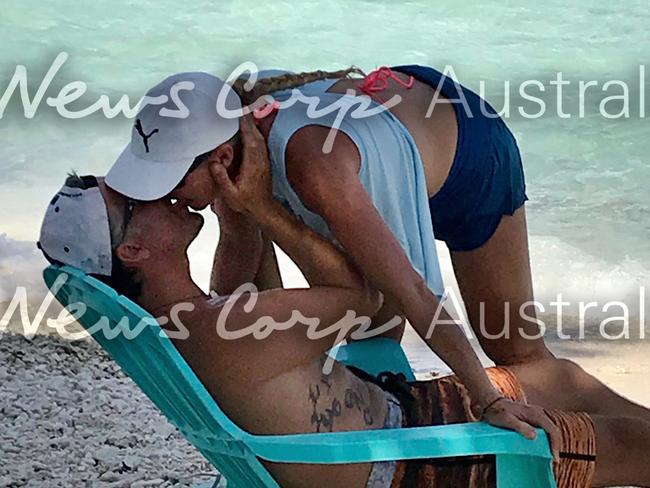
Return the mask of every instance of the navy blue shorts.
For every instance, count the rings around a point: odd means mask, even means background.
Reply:
[[[410,75],[440,91],[441,96],[453,101],[458,127],[458,138],[455,156],[447,179],[440,190],[429,201],[435,237],[445,242],[451,251],[466,251],[475,249],[487,242],[497,229],[503,215],[511,215],[527,201],[524,173],[519,149],[513,134],[491,106],[475,93],[452,80],[433,68],[415,65],[392,67],[396,71]]]

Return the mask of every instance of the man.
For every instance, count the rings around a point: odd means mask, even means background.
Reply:
[[[202,226],[202,217],[167,199],[135,204],[107,187],[101,179],[71,176],[48,208],[41,234],[40,246],[49,260],[73,265],[96,275],[158,317],[168,317],[175,304],[190,302],[195,308],[180,317],[190,333],[188,339],[177,339],[173,342],[212,395],[231,418],[244,429],[258,434],[267,434],[378,429],[446,422],[470,421],[480,417],[493,424],[512,426],[513,419],[528,437],[535,435],[531,427],[506,413],[505,405],[515,405],[514,411],[527,412],[525,418],[544,428],[550,435],[558,461],[557,476],[561,487],[587,487],[630,484],[650,486],[650,469],[645,457],[650,445],[650,426],[641,420],[549,412],[547,416],[541,408],[516,404],[505,396],[524,401],[529,385],[516,379],[525,367],[491,371],[501,390],[488,405],[474,405],[458,381],[452,378],[409,385],[399,383],[392,394],[335,362],[332,372],[324,372],[323,362],[332,338],[309,339],[306,331],[315,324],[309,318],[318,318],[317,332],[337,322],[351,310],[359,316],[372,316],[381,305],[381,294],[370,288],[354,266],[337,248],[294,218],[271,195],[268,162],[252,153],[244,156],[237,182],[224,181],[225,197],[248,215],[301,266],[311,287],[307,289],[273,289],[260,292],[251,308],[248,297],[228,301],[209,299],[191,279],[186,251]],[[417,486],[456,487],[492,486],[494,465],[487,458],[469,461],[454,460],[441,463],[387,463],[336,465],[290,465],[267,463],[270,471],[282,487],[361,487]],[[262,341],[248,335],[228,341],[214,329],[219,320],[228,332],[241,331],[262,317],[281,323],[300,317],[295,326],[274,332]],[[257,136],[250,120],[241,122],[245,142]],[[543,402],[562,392],[535,393],[536,401]],[[595,460],[595,442],[603,453]]]

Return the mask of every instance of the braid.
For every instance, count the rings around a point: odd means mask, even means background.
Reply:
[[[320,70],[295,74],[289,73],[264,79],[258,80],[252,89],[247,91],[244,87],[248,79],[239,79],[234,82],[233,87],[240,97],[243,105],[251,105],[261,97],[277,91],[294,88],[315,81],[327,79],[338,79],[351,78],[352,74],[360,75],[365,77],[365,73],[359,68],[353,66],[349,68],[332,72],[324,71]]]

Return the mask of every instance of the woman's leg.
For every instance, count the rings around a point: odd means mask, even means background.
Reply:
[[[650,422],[650,411],[618,395],[573,363],[555,358],[546,347],[543,338],[529,339],[525,337],[539,335],[539,325],[523,318],[520,313],[520,307],[534,300],[533,294],[525,212],[525,207],[520,207],[513,216],[504,216],[494,235],[481,247],[472,251],[452,252],[453,265],[471,325],[487,355],[499,366],[531,365],[525,371],[526,383],[542,392],[547,392],[562,384],[562,392],[554,398],[554,403],[545,405],[531,398],[531,402],[550,408],[573,411],[584,411],[591,414],[604,414],[616,411],[617,415],[642,418]],[[533,306],[527,306],[526,313],[531,316],[536,315]]]
[[[596,433],[597,452],[596,471],[594,481],[594,487],[627,486],[650,487],[650,464],[647,459],[650,451],[650,423],[635,418],[592,416]]]
[[[529,255],[525,210],[523,206],[512,216],[505,215],[491,238],[479,248],[471,251],[451,251],[454,270],[466,308],[470,323],[485,352],[498,365],[509,365],[552,357],[539,333],[540,329],[537,323],[522,320],[519,309],[522,305],[534,300]],[[525,338],[537,335],[536,339]],[[533,312],[532,307],[526,311]]]
[[[593,415],[610,415],[614,413],[621,416],[641,418],[650,424],[650,410],[632,402],[617,394],[597,379],[583,370],[580,366],[568,360],[555,358],[538,361],[532,361],[508,367],[517,377],[524,387],[529,402],[551,409],[575,411],[583,411]]]

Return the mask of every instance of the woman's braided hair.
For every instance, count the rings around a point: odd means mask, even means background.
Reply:
[[[357,67],[352,66],[346,69],[331,72],[319,70],[294,74],[290,73],[259,79],[251,89],[247,89],[248,77],[243,77],[236,80],[232,85],[233,90],[238,94],[244,107],[258,108],[260,98],[277,91],[285,90],[298,87],[311,82],[327,79],[351,79],[353,74],[365,77],[364,71]],[[228,142],[235,148],[235,168],[239,168],[242,142],[239,130]],[[195,158],[188,174],[208,159],[214,149],[211,149]],[[185,184],[183,179],[179,185]]]
[[[244,86],[248,80],[241,78],[235,81],[232,86],[235,91],[240,97],[244,106],[251,105],[261,97],[279,91],[294,88],[315,81],[327,79],[350,79],[353,74],[359,75],[365,77],[365,73],[359,68],[353,66],[349,68],[332,72],[319,70],[294,74],[288,73],[258,80],[255,84],[252,89],[248,90]]]

